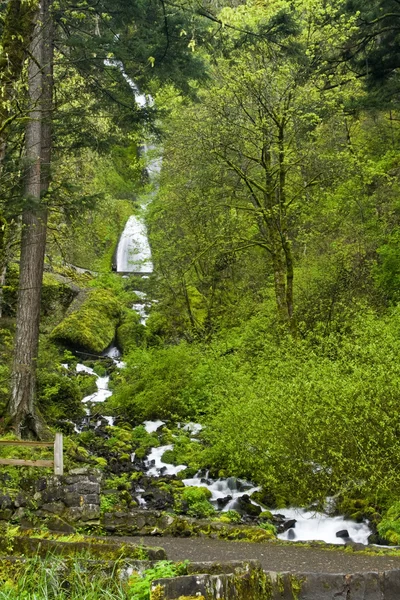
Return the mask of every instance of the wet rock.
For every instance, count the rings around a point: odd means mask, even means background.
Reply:
[[[295,527],[296,521],[297,523],[296,519],[292,519],[285,521],[282,525],[282,532],[284,532]]]
[[[253,517],[257,517],[262,511],[260,507],[256,505],[252,504],[249,496],[246,494],[236,499],[235,508],[239,514],[250,516]]]
[[[232,496],[229,495],[223,498],[218,498],[217,501],[217,505],[219,509],[221,509],[225,507],[232,499]]]
[[[292,528],[288,530],[288,540],[295,540],[296,538],[296,534],[294,529]]]
[[[337,532],[336,533],[336,537],[339,538],[346,539],[350,539],[350,538],[348,530],[341,530]]]

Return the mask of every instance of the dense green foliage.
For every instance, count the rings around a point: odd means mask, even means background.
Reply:
[[[261,502],[267,506],[319,502],[332,495],[345,513],[356,518],[387,510],[378,532],[393,544],[399,540],[400,372],[400,208],[399,13],[397,1],[309,0],[258,2],[102,2],[95,7],[83,1],[81,12],[62,1],[55,12],[59,38],[55,77],[58,102],[54,117],[55,152],[49,199],[50,215],[44,283],[37,401],[50,425],[82,416],[81,397],[90,391],[94,378],[76,377],[73,355],[63,358],[64,347],[99,354],[115,340],[127,367],[112,374],[113,395],[103,409],[120,420],[103,442],[90,430],[80,435],[89,456],[103,468],[109,452],[115,462],[129,462],[132,449],[140,460],[160,441],[139,426],[145,419],[200,421],[204,426],[200,444],[180,433],[163,441],[175,444],[162,460],[211,470],[212,475],[244,476],[263,486]],[[8,129],[9,146],[4,159],[0,213],[0,270],[8,268],[1,301],[5,316],[0,323],[0,405],[5,413],[14,316],[17,299],[18,216],[24,203],[19,172],[23,117],[19,114]],[[149,200],[146,217],[156,274],[148,280],[125,280],[109,273],[115,246],[126,218]],[[180,508],[197,517],[212,514],[203,490],[189,490],[179,497]],[[141,144],[146,140],[149,157],[162,153],[164,162],[156,186],[150,186]],[[146,290],[154,303],[145,327],[131,307],[137,299],[134,289]],[[154,105],[137,106],[128,76],[154,96]],[[21,112],[26,105],[23,69],[12,88],[21,91]],[[69,269],[75,264],[97,273],[83,277]]]

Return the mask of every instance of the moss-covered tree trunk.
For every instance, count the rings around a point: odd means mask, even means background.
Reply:
[[[29,92],[31,109],[26,130],[26,158],[25,187],[26,204],[22,217],[22,228],[19,289],[14,357],[12,377],[12,392],[9,408],[9,412],[14,429],[22,437],[43,437],[46,431],[40,416],[35,409],[36,379],[40,315],[40,305],[47,225],[47,210],[46,193],[49,181],[49,175],[51,140],[52,74],[52,30],[49,10],[50,0],[42,0],[40,6],[30,52],[32,57],[29,66]]]

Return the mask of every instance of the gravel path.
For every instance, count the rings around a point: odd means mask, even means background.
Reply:
[[[136,543],[140,541],[146,545],[163,547],[166,551],[169,559],[178,561],[187,559],[193,562],[202,561],[215,561],[222,562],[236,560],[256,559],[260,561],[264,569],[268,571],[302,573],[308,572],[351,573],[400,569],[400,556],[376,555],[368,555],[356,552],[345,552],[341,550],[331,550],[320,548],[306,547],[291,543],[285,544],[233,542],[201,538],[145,537],[133,537],[117,538]]]

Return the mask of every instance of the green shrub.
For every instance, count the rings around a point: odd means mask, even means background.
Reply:
[[[167,561],[160,561],[141,573],[135,571],[126,581],[119,576],[119,569],[124,567],[124,561],[115,563],[115,572],[110,575],[95,565],[88,567],[87,561],[79,558],[72,559],[64,559],[54,556],[42,560],[38,557],[29,558],[22,562],[5,563],[5,568],[0,570],[0,600],[31,600],[49,598],[57,598],[57,600],[100,600],[106,598],[117,600],[150,600],[151,583],[154,579],[173,577],[186,573],[187,563],[174,563]]]
[[[140,322],[140,315],[131,309],[124,311],[121,322],[116,331],[116,340],[118,348],[125,354],[135,346],[141,345],[140,344],[144,338],[145,328]]]
[[[400,501],[397,501],[388,509],[381,522],[378,524],[377,529],[380,536],[384,539],[391,545],[400,545]]]
[[[204,518],[216,515],[215,514],[215,510],[208,500],[211,498],[211,491],[204,487],[184,487],[180,496],[180,504],[178,504],[178,509],[180,505],[181,511],[185,502],[187,505],[187,515],[197,518]]]
[[[221,513],[220,519],[222,522],[231,523],[240,523],[242,519],[241,515],[235,510],[230,509]]]
[[[204,404],[201,387],[196,384],[192,386],[192,374],[195,369],[200,356],[198,349],[187,344],[182,344],[165,348],[139,349],[133,349],[126,358],[127,367],[120,375],[120,383],[109,402],[116,413],[133,422],[142,422],[143,420],[156,418],[178,420],[194,415],[200,405]]]

